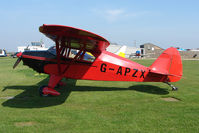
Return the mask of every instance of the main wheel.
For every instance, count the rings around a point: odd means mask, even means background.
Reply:
[[[45,97],[49,96],[49,94],[45,94],[44,95],[43,90],[45,87],[49,87],[47,86],[41,86],[39,89],[39,94],[41,97]]]

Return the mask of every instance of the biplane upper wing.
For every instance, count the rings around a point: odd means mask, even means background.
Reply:
[[[69,48],[81,50],[82,48],[86,51],[93,53],[91,54],[99,53],[107,48],[110,44],[107,40],[100,36],[91,32],[84,30],[67,26],[57,25],[48,25],[44,24],[44,25],[39,27],[39,31],[41,32],[51,39],[56,42],[56,45],[58,45]]]

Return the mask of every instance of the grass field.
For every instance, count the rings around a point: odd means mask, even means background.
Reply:
[[[143,133],[147,132],[156,133],[194,133],[199,132],[199,61],[183,61],[184,77],[180,82],[172,83],[180,89],[177,91],[171,91],[171,89],[168,85],[161,83],[147,83],[125,82],[108,82],[96,81],[74,80],[70,79],[66,80],[67,86],[56,89],[62,93],[59,97],[39,97],[38,92],[39,86],[47,84],[48,80],[48,75],[39,75],[21,63],[15,70],[11,69],[16,59],[6,58],[0,58],[0,133],[19,132],[54,132],[58,133],[62,132],[87,133],[93,133],[98,132],[105,133],[109,132],[118,133],[116,132],[127,133],[137,132]],[[151,65],[154,60],[137,60],[135,61],[147,66]],[[178,99],[180,101],[166,101],[162,98],[168,98],[171,97]]]

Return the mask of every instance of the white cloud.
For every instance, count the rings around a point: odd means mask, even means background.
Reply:
[[[121,18],[122,15],[124,15],[125,11],[121,9],[115,9],[111,10],[107,10],[103,13],[106,13],[104,14],[107,20],[111,22],[115,21],[120,18]]]
[[[122,14],[123,12],[124,14],[124,10],[118,9],[114,9],[116,10],[107,10],[106,13],[111,16],[117,16]]]
[[[92,10],[96,13],[97,13],[97,15],[103,18],[107,21],[112,23],[118,21],[122,19],[128,19],[137,17],[142,16],[146,14],[147,14],[149,13],[145,11],[141,12],[129,12],[123,9],[112,9],[100,10],[94,9],[96,10]]]

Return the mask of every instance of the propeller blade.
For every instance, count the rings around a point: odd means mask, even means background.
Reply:
[[[13,66],[13,69],[15,69],[18,64],[19,64],[22,59],[22,58],[19,57]]]

